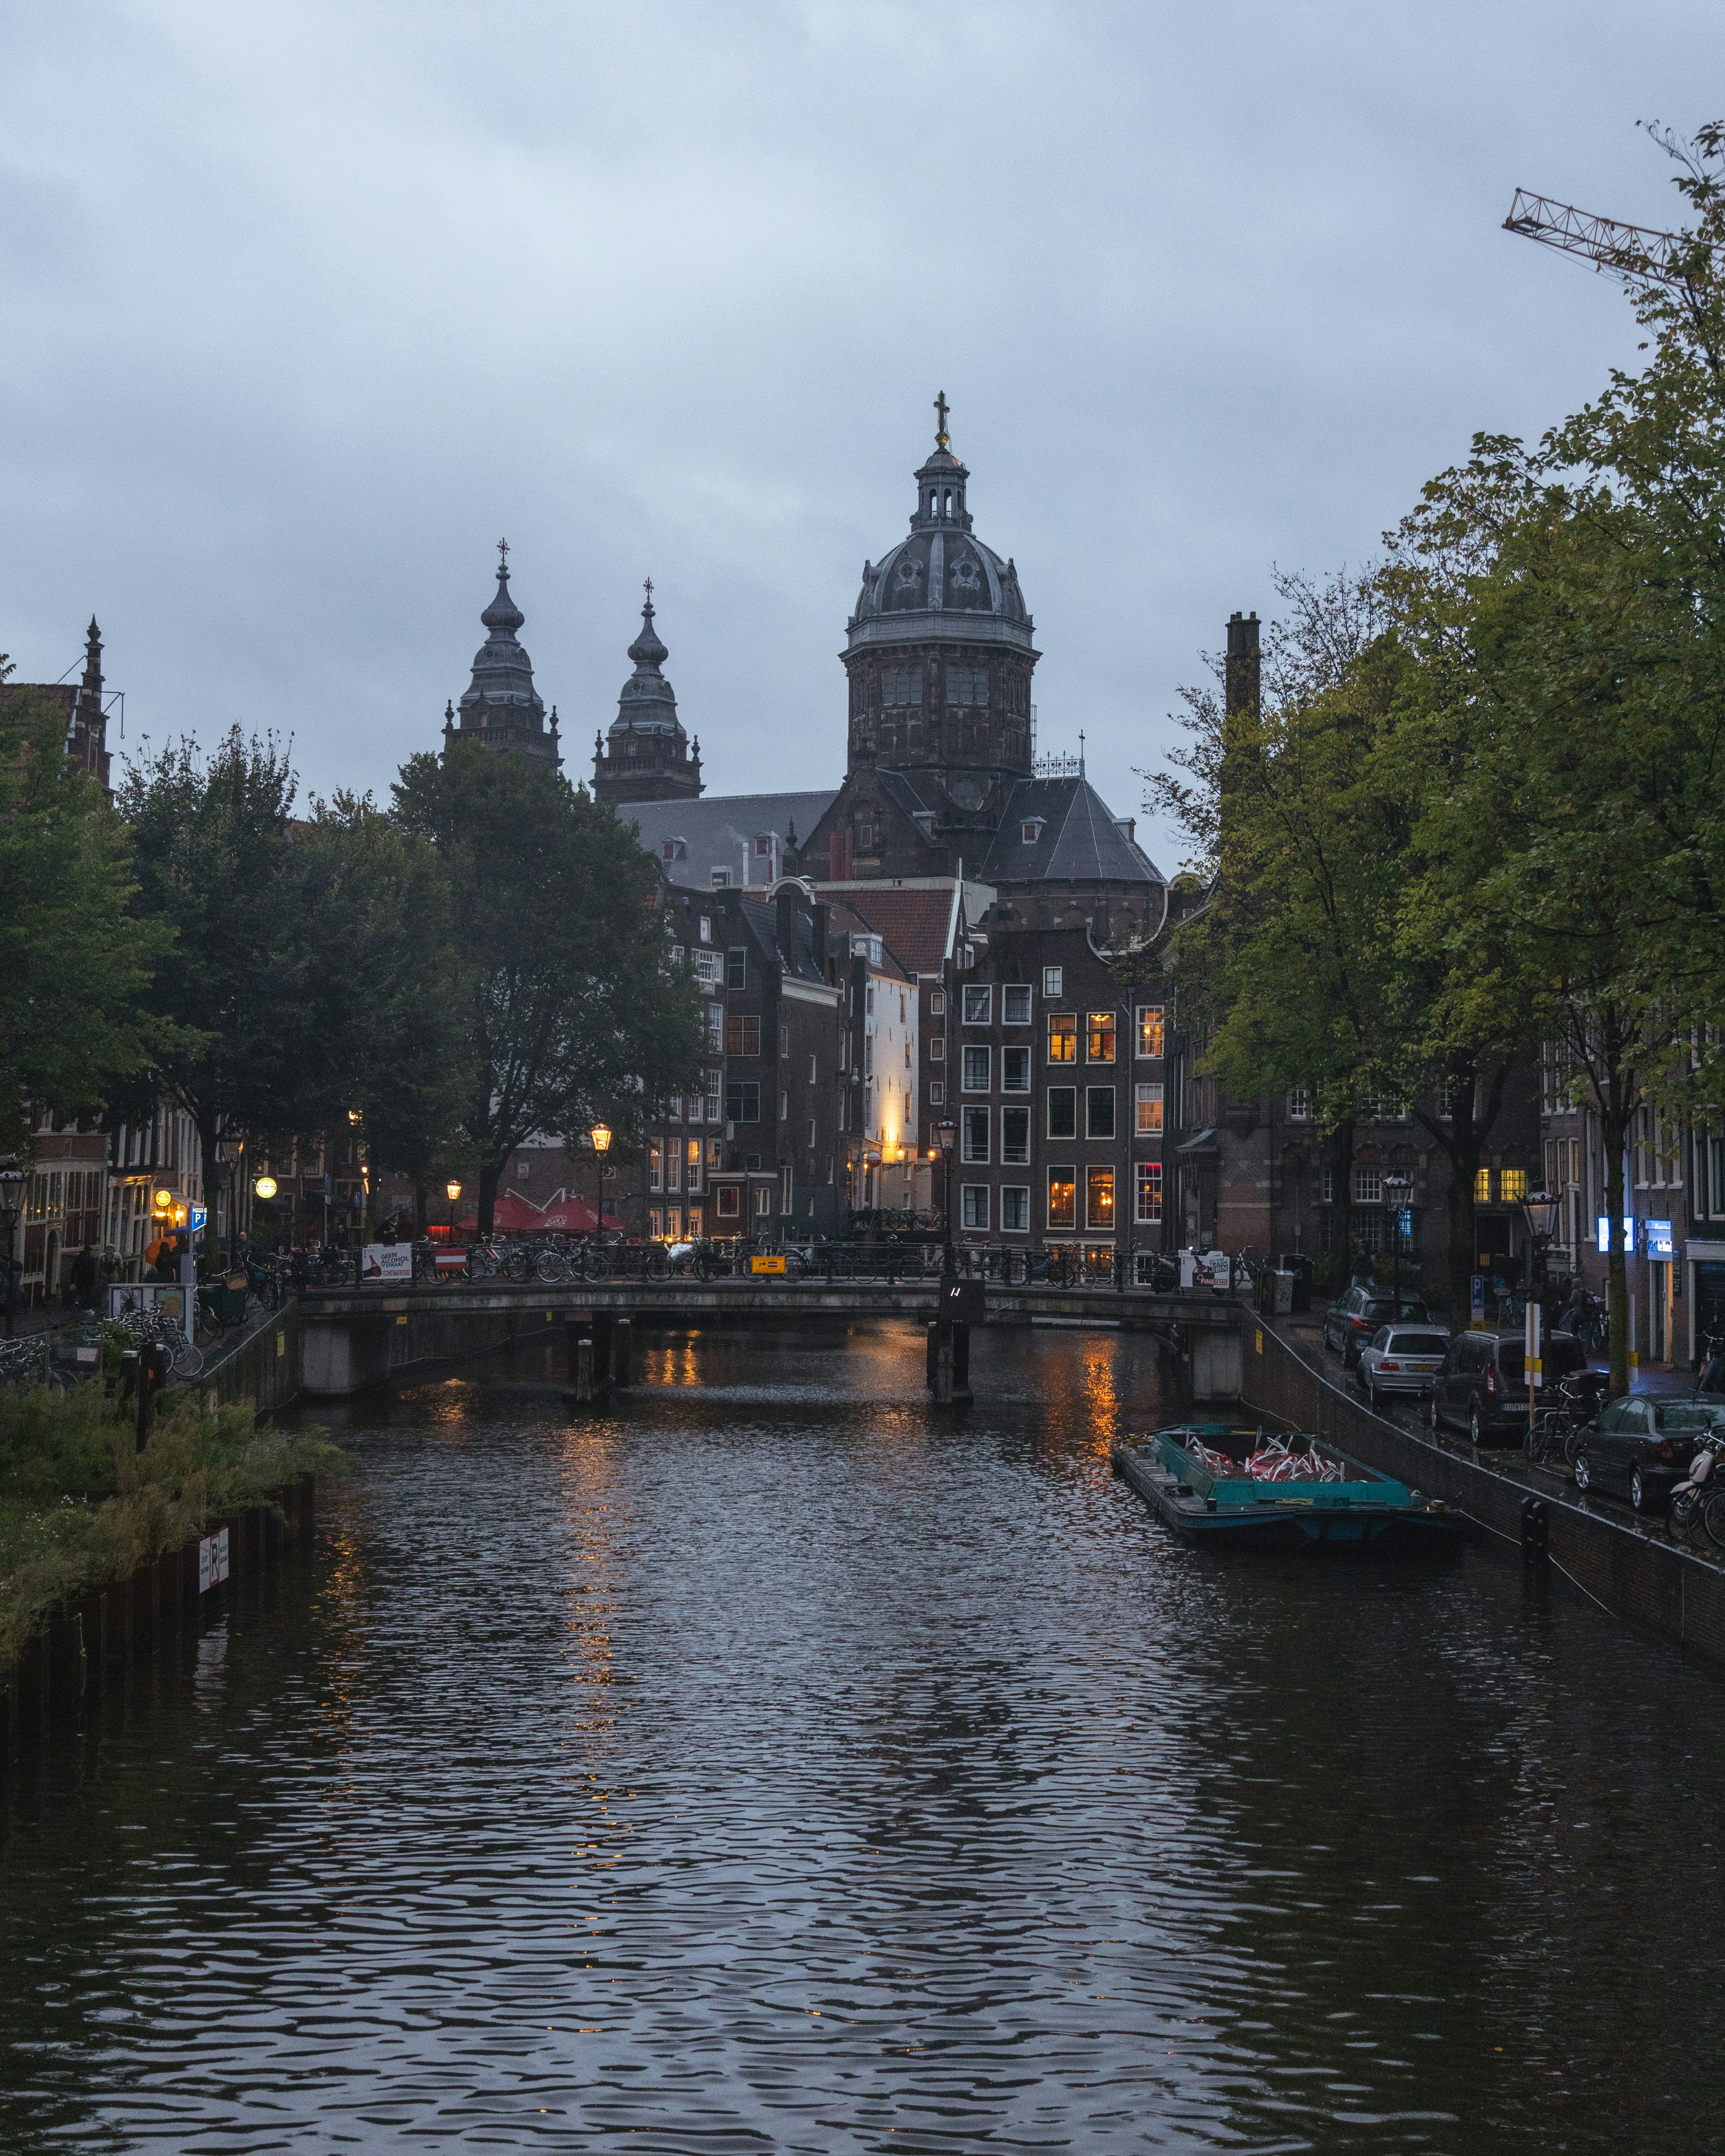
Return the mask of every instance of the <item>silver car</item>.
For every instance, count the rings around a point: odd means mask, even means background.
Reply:
[[[1450,1344],[1448,1333],[1430,1324],[1411,1325],[1406,1322],[1381,1327],[1361,1350],[1357,1372],[1358,1381],[1368,1402],[1374,1403],[1380,1394],[1399,1394],[1422,1397],[1430,1391],[1435,1376],[1441,1366]]]

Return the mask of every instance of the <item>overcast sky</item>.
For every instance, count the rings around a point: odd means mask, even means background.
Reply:
[[[0,13],[0,642],[25,680],[54,680],[76,663],[94,610],[132,737],[249,724],[291,732],[307,786],[386,788],[466,684],[502,535],[537,681],[578,758],[613,716],[649,573],[684,721],[701,737],[711,791],[835,784],[846,740],[840,645],[863,567],[903,534],[942,388],[980,537],[1015,561],[1038,627],[1040,747],[1088,747],[1091,775],[1123,814],[1230,610],[1271,608],[1270,568],[1358,561],[1477,429],[1535,434],[1635,359],[1633,319],[1611,282],[1498,228],[1517,183],[1635,222],[1671,221],[1671,167],[1634,126],[1725,116],[1725,18],[1715,0],[1413,5],[1034,4],[588,4],[588,0],[14,1]]]

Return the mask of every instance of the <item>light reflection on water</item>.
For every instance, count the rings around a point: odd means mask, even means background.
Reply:
[[[1715,1814],[1725,1717],[1711,1679],[1487,1560],[1325,1565],[1192,1553],[1168,1543],[1106,1466],[1109,1442],[1157,1419],[1153,1353],[1117,1333],[990,1334],[977,1342],[978,1407],[942,1419],[922,1397],[922,1333],[880,1325],[780,1336],[669,1336],[637,1351],[642,1385],[613,1410],[565,1410],[548,1348],[330,1416],[360,1460],[355,1481],[326,1509],[318,1558],[52,1749],[6,1812],[0,1865],[0,2148],[13,2149],[610,2147],[670,2152],[1020,2149],[1692,2150],[1718,2144]]]

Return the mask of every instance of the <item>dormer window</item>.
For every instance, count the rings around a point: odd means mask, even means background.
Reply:
[[[704,944],[710,944],[711,941],[711,921],[710,916],[703,916],[699,918],[699,936],[701,942]]]
[[[754,853],[757,859],[762,860],[770,859],[772,851],[772,840],[770,836],[760,835],[754,839]]]
[[[1021,827],[1021,843],[1027,846],[1034,846],[1038,843],[1046,819],[1033,818],[1024,819]]]
[[[722,868],[715,868],[711,872],[711,885],[715,891],[731,887],[731,878],[729,870]]]
[[[661,850],[663,860],[667,862],[680,860],[686,857],[686,841],[680,838],[672,838],[663,841]]]

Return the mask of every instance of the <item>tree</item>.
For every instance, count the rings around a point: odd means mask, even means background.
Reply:
[[[348,1077],[347,1107],[360,1116],[370,1166],[404,1174],[414,1187],[418,1233],[427,1232],[429,1183],[452,1163],[460,1147],[460,1119],[474,1089],[474,1068],[466,1026],[471,987],[455,937],[450,886],[434,845],[402,828],[367,797],[339,792],[330,802],[317,800],[299,842],[300,878],[307,895],[306,932],[317,961],[313,977],[314,1023]]]
[[[151,1007],[168,1029],[154,1065],[160,1082],[193,1119],[199,1133],[203,1188],[213,1193],[219,1178],[218,1148],[223,1142],[316,1129],[340,1113],[350,1074],[342,1066],[343,1029],[329,1027],[331,996],[355,987],[322,969],[308,928],[305,876],[289,817],[297,785],[285,751],[271,737],[248,739],[235,727],[206,759],[189,737],[155,753],[146,749],[126,773],[118,799],[132,833],[138,875],[137,911],[142,920],[172,935],[172,947],[156,969]]]
[[[1189,695],[1186,743],[1170,773],[1153,778],[1153,803],[1176,815],[1211,879],[1209,901],[1172,938],[1171,968],[1183,1012],[1206,1029],[1205,1068],[1239,1098],[1299,1087],[1308,1092],[1340,1194],[1336,1213],[1348,1245],[1356,1114],[1363,1098],[1386,1094],[1407,1102],[1450,1162],[1446,1269],[1451,1300],[1465,1305],[1471,1264],[1474,1175],[1502,1101],[1522,1016],[1502,999],[1447,998],[1451,958],[1440,937],[1412,934],[1422,865],[1415,846],[1427,769],[1409,751],[1409,725],[1420,716],[1414,664],[1394,631],[1376,572],[1316,580],[1277,573],[1291,616],[1270,629],[1261,698]]]
[[[49,700],[18,689],[0,696],[0,1150],[13,1152],[27,1142],[22,1107],[31,1098],[68,1108],[98,1109],[112,1087],[145,1065],[153,1048],[147,998],[151,975],[172,940],[163,924],[142,921],[132,912],[133,872],[126,835],[95,776],[79,768],[65,753],[64,713]],[[13,670],[0,654],[0,682]]]
[[[465,1029],[472,1069],[461,1131],[479,1170],[479,1230],[490,1234],[499,1183],[514,1150],[536,1132],[572,1137],[600,1116],[622,1116],[641,1091],[694,1084],[701,1055],[698,997],[670,959],[657,869],[615,817],[541,762],[457,741],[440,757],[424,752],[408,760],[394,789],[394,815],[403,829],[434,844],[451,888],[453,930],[467,981]]]

